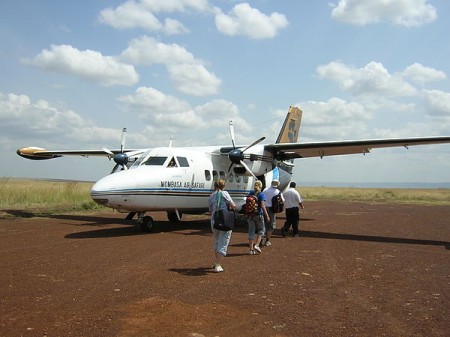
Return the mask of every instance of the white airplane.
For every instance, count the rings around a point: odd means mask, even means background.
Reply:
[[[239,209],[243,206],[247,194],[253,189],[254,181],[259,178],[267,186],[274,178],[280,181],[279,189],[283,191],[290,183],[294,159],[363,153],[369,153],[372,148],[407,147],[415,145],[450,143],[450,137],[424,137],[396,139],[379,139],[348,141],[297,143],[299,127],[301,123],[302,111],[296,107],[290,107],[275,144],[260,144],[266,137],[260,138],[248,146],[235,146],[233,123],[230,121],[231,146],[181,147],[161,147],[150,149],[124,149],[125,129],[123,130],[120,150],[73,150],[51,151],[36,147],[19,148],[17,154],[26,158],[35,160],[50,159],[70,155],[93,156],[104,156],[115,159],[116,165],[111,174],[97,181],[91,189],[91,197],[98,204],[115,209],[120,212],[129,212],[127,219],[132,219],[136,213],[143,231],[149,232],[154,224],[153,217],[144,214],[150,211],[167,211],[169,221],[180,221],[183,214],[200,214],[208,211],[208,199],[214,188],[214,181],[220,177],[227,181],[227,189]]]

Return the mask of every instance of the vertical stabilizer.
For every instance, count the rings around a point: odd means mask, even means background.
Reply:
[[[284,122],[277,139],[275,143],[293,143],[297,142],[299,134],[299,130],[301,122],[303,112],[299,108],[291,106],[288,112]]]

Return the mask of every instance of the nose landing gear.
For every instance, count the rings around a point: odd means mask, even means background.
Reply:
[[[152,217],[150,216],[144,216],[145,213],[139,213],[138,223],[140,224],[142,231],[146,233],[150,232],[154,224],[154,221]]]

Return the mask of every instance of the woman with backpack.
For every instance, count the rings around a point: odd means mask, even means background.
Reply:
[[[228,210],[234,210],[236,206],[228,192],[224,190],[225,186],[225,182],[223,179],[219,179],[214,182],[215,191],[209,196],[209,210],[212,215],[211,222],[211,228],[213,233],[215,258],[214,269],[215,272],[223,272],[222,261],[226,255],[228,246],[231,238],[232,230],[227,228],[218,229],[220,228],[215,222],[220,220],[215,219],[216,211],[220,211],[222,214],[228,212]],[[224,217],[222,221],[226,220]]]
[[[268,221],[270,220],[265,204],[266,198],[262,190],[263,185],[261,181],[257,180],[254,185],[254,190],[250,192],[246,199],[245,209],[245,213],[247,218],[248,226],[248,235],[250,250],[250,255],[254,255],[258,252],[261,253],[260,244],[261,240],[265,233],[265,220]]]

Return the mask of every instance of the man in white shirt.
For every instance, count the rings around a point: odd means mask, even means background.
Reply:
[[[286,221],[284,225],[281,230],[283,238],[285,235],[287,233],[292,225],[293,231],[293,236],[298,237],[299,235],[299,227],[298,229],[300,217],[299,212],[299,208],[304,209],[303,200],[301,196],[296,189],[296,182],[291,182],[289,187],[283,194],[285,201],[284,201],[286,216]]]
[[[267,188],[263,191],[266,198],[265,204],[267,209],[270,220],[265,224],[266,234],[265,238],[263,238],[262,244],[266,246],[271,246],[270,239],[273,231],[276,227],[276,215],[272,209],[272,198],[277,195],[281,193],[278,187],[280,182],[275,179],[271,182],[271,186]],[[283,194],[281,194],[281,195],[283,199]]]

